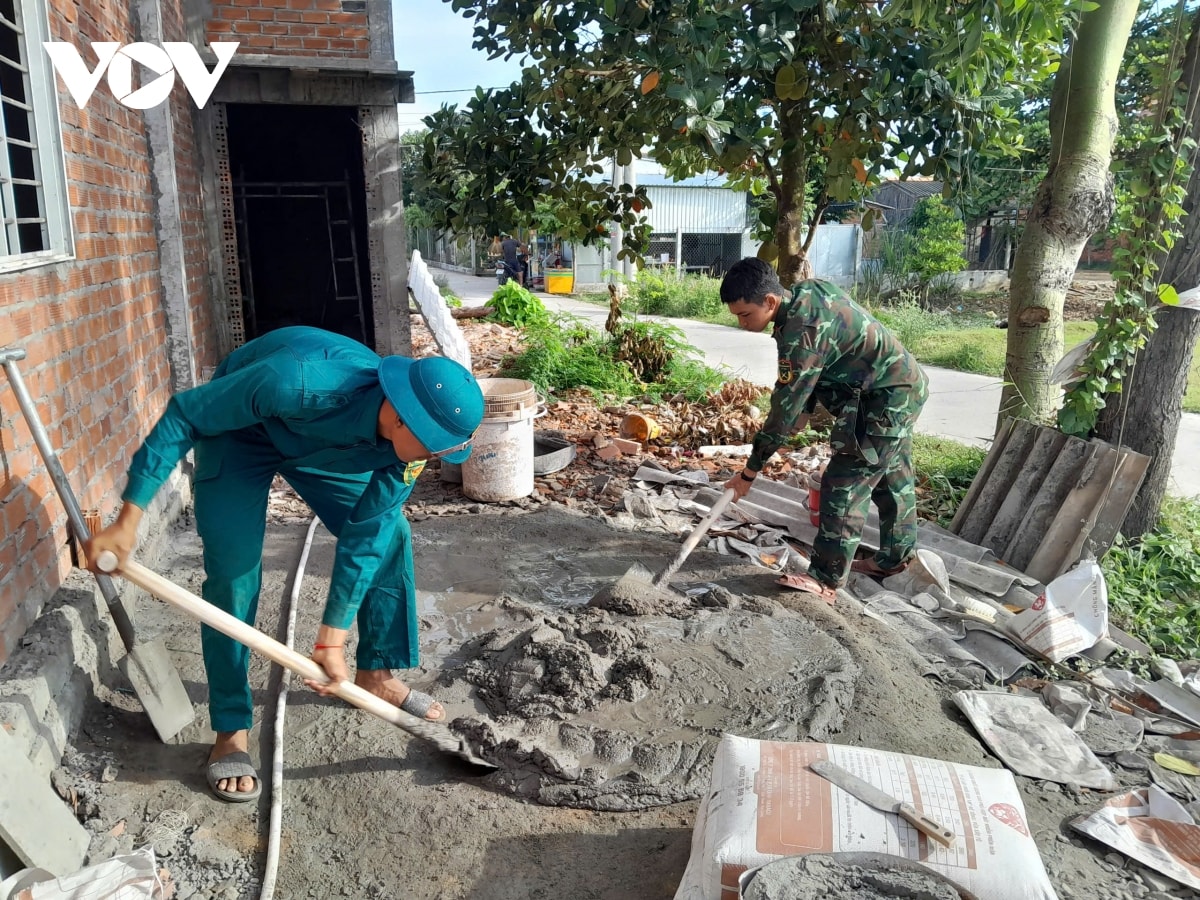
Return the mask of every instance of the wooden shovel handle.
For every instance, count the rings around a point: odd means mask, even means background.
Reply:
[[[130,560],[116,573],[189,616],[202,622],[305,679],[327,684],[330,680],[324,670],[315,662],[136,562]],[[443,726],[415,717],[349,681],[336,684],[335,693],[342,700],[419,737],[432,742],[444,751],[460,754],[460,741]],[[110,551],[102,551],[97,560],[97,566],[105,572],[115,572],[119,559]]]

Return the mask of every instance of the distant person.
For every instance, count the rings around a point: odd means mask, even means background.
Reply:
[[[771,324],[778,351],[778,380],[772,394],[769,414],[755,438],[744,470],[725,484],[742,499],[765,464],[793,433],[805,426],[818,401],[837,419],[829,440],[834,451],[821,480],[819,524],[808,573],[784,576],[779,584],[815,595],[832,604],[852,569],[879,579],[905,570],[916,553],[917,523],[912,454],[912,428],[927,398],[927,379],[916,360],[890,331],[834,284],[819,280],[803,280],[786,293],[772,267],[759,259],[748,258],[735,263],[721,281],[720,296],[743,329],[759,333]],[[853,561],[872,499],[879,510],[880,546],[873,558]]]
[[[418,625],[410,531],[402,507],[427,459],[463,462],[484,413],[481,387],[466,368],[447,358],[380,357],[365,346],[346,337],[311,327],[288,327],[252,340],[226,357],[209,382],[175,395],[133,458],[118,518],[85,544],[88,561],[110,550],[124,566],[136,543],[138,522],[156,493],[178,462],[194,447],[194,517],[203,545],[204,599],[248,624],[254,623],[262,577],[262,556],[268,493],[275,474],[284,476],[338,540],[329,591],[311,656],[327,673],[331,684],[307,683],[324,695],[350,676],[343,649],[351,625],[358,623],[355,684],[418,717],[439,721],[447,715],[440,702],[403,684],[391,671],[418,665]],[[209,687],[210,723],[216,737],[206,772],[213,793],[227,801],[249,801],[260,795],[261,783],[247,751],[254,706],[248,678],[249,649],[215,630],[202,626],[202,653]]]
[[[525,283],[525,265],[521,258],[528,253],[526,246],[520,241],[506,234],[501,242],[501,251],[503,260],[510,277],[516,279],[523,287]]]

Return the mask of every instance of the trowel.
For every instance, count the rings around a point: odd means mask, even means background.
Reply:
[[[130,560],[116,573],[177,609],[226,635],[305,679],[324,683],[329,681],[327,674],[317,663],[134,561]],[[495,769],[496,765],[475,755],[466,741],[454,735],[445,725],[416,717],[349,681],[343,681],[336,686],[335,693],[340,699],[378,717],[431,744],[444,753],[459,757],[474,766]],[[115,572],[119,559],[110,551],[103,551],[98,556],[97,565],[103,572]]]
[[[735,494],[732,489],[727,489],[711,507],[709,511],[691,532],[673,561],[655,576],[640,563],[634,563],[610,590],[614,592],[642,589],[660,590],[676,572],[715,522],[734,499]]]

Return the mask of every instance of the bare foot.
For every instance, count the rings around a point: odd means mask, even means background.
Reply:
[[[248,730],[218,733],[209,758],[210,763],[220,760],[231,753],[240,751],[244,752],[248,751]],[[256,779],[250,775],[237,778],[220,779],[216,784],[219,789],[230,793],[249,792],[254,791]]]
[[[407,699],[411,689],[392,674],[389,669],[375,670],[357,670],[354,684],[400,708]],[[442,721],[446,715],[445,709],[440,702],[435,701],[423,718],[432,721]]]

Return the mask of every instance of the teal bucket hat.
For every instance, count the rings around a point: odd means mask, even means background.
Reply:
[[[484,414],[484,400],[482,391],[474,376],[463,365],[444,357],[427,357],[416,360],[401,356],[387,356],[380,362],[379,379],[385,395],[403,422],[427,450],[451,463],[462,463],[471,453],[471,442]]]

